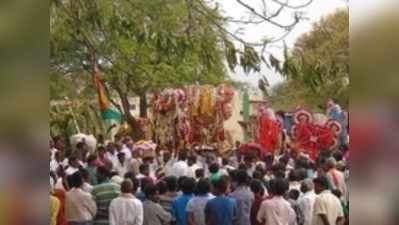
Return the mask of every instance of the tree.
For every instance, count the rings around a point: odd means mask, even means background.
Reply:
[[[285,51],[285,61],[281,67],[279,62],[276,63],[276,69],[286,76],[287,81],[274,89],[274,97],[281,100],[285,96],[296,96],[302,99],[301,103],[317,110],[324,109],[325,104],[329,98],[336,98],[341,105],[348,106],[349,62],[349,17],[347,9],[341,9],[327,16],[317,23],[314,24],[312,30],[298,38],[292,51],[289,54],[287,48]],[[293,100],[293,98],[287,98],[285,104]],[[298,103],[290,102],[292,106]]]
[[[249,4],[244,1],[236,1],[243,7],[249,10],[256,19],[238,20],[221,14],[217,4],[212,4],[204,0],[153,0],[149,1],[135,0],[99,0],[95,1],[75,0],[52,0],[50,7],[50,62],[53,76],[64,75],[75,77],[82,76],[86,77],[79,86],[88,86],[94,65],[99,65],[109,89],[109,95],[118,95],[121,100],[121,106],[112,100],[113,105],[123,113],[125,119],[136,132],[133,138],[138,140],[141,136],[139,126],[136,120],[130,113],[130,104],[128,97],[131,93],[140,97],[140,116],[146,116],[147,100],[146,95],[155,90],[167,87],[174,87],[193,83],[206,84],[217,84],[227,80],[225,64],[232,70],[239,64],[247,74],[253,71],[259,71],[261,61],[267,62],[263,56],[267,44],[279,41],[292,30],[302,17],[296,12],[291,24],[278,24],[278,17],[284,10],[289,9],[297,10],[311,3],[311,0],[302,5],[295,6],[275,0],[269,0],[275,7],[270,7],[262,0],[263,10],[257,11]],[[227,23],[252,24],[269,23],[283,30],[284,36],[276,38],[266,38],[258,43],[250,43],[240,38],[238,34],[226,30]]]

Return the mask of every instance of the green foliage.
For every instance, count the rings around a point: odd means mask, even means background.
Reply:
[[[348,85],[349,79],[349,17],[347,9],[341,9],[314,24],[312,31],[303,35],[296,41],[295,46],[291,53],[285,48],[284,55],[286,60],[280,68],[280,62],[276,59],[270,60],[273,67],[287,78],[286,82],[274,88],[273,93],[273,102],[277,103],[276,98],[283,102],[281,107],[293,108],[297,105],[304,105],[317,111],[324,109],[326,101],[330,98],[335,98],[343,107],[348,107],[348,95],[349,89]]]

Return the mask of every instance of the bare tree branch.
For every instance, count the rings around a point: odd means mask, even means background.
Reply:
[[[314,1],[312,0],[308,0],[307,2],[300,5],[295,5],[297,6],[291,5],[290,5],[288,0],[284,3],[279,1],[280,0],[270,0],[284,7],[292,9],[300,9],[308,6]]]

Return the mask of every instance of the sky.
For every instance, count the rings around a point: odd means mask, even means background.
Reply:
[[[311,30],[312,24],[320,20],[321,17],[333,12],[338,8],[344,8],[349,6],[346,0],[314,0],[310,5],[305,8],[301,9],[307,19],[300,22],[294,29],[285,39],[286,44],[288,48],[293,47],[296,39],[303,34]],[[277,37],[281,35],[282,31],[274,26],[269,24],[265,24],[254,26],[238,26],[235,24],[230,24],[228,28],[230,32],[235,32],[239,27],[244,28],[239,36],[246,41],[258,42],[265,37]],[[269,69],[263,65],[261,69],[260,73],[254,73],[246,75],[238,66],[235,71],[230,73],[230,76],[235,80],[247,82],[253,85],[257,85],[259,78],[265,75],[271,86],[275,85],[284,80],[282,76]],[[246,19],[251,14],[245,8],[241,6],[234,0],[215,0],[220,6],[225,16],[229,16],[235,19]],[[268,54],[273,54],[276,58],[283,59],[283,41],[275,46],[271,46],[267,48]],[[286,10],[282,12],[278,18],[279,23],[288,24],[292,21],[293,11]],[[260,10],[264,7],[261,6],[261,0],[244,0],[244,2],[248,3],[256,9]],[[292,0],[288,1],[293,5],[301,5],[309,0]],[[270,7],[274,7],[272,3],[271,3]],[[270,57],[266,54],[266,58]]]

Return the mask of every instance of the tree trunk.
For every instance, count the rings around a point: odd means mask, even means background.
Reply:
[[[139,99],[140,97],[140,117],[145,118],[147,117],[147,98],[145,93],[141,93],[143,94],[140,94]]]
[[[128,99],[127,93],[123,92],[121,88],[116,83],[115,87],[115,91],[116,90],[121,100],[124,113],[124,118],[128,124],[129,124],[132,129],[132,133],[130,135],[134,141],[136,141],[141,140],[144,136],[144,135],[138,122],[130,112],[130,103]]]

